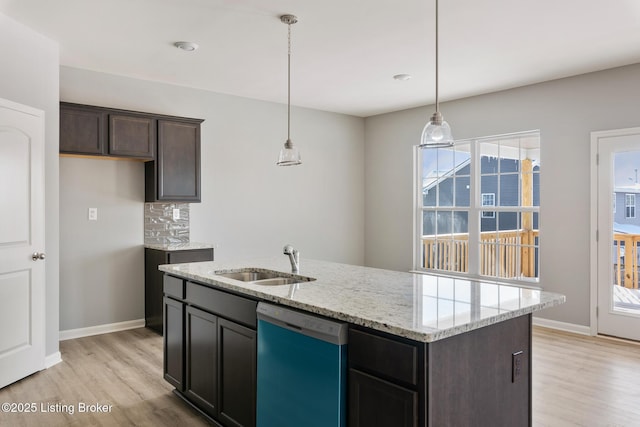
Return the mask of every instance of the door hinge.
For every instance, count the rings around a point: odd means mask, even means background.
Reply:
[[[596,317],[600,316],[599,315],[599,308],[597,305],[595,309],[596,313]]]
[[[596,237],[596,242],[600,241],[599,240],[599,230],[596,230],[596,234],[595,239]]]
[[[599,154],[596,154],[596,164],[598,167],[599,163]]]

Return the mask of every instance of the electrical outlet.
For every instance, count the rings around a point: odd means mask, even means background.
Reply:
[[[97,221],[98,217],[98,212],[97,208],[88,208],[88,220],[93,221]]]
[[[176,221],[180,219],[180,209],[178,208],[174,208],[172,212],[172,216],[174,221]]]
[[[512,354],[512,383],[515,383],[517,379],[521,376],[523,368],[524,368],[523,363],[524,355],[523,351],[519,351]]]

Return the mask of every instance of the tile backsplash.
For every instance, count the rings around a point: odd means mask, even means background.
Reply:
[[[189,243],[190,239],[189,208],[189,203],[145,203],[144,208],[144,244],[166,244]],[[174,209],[179,209],[179,219],[174,219]]]

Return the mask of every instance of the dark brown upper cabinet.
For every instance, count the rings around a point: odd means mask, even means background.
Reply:
[[[106,122],[108,114],[104,109],[89,106],[64,103],[60,103],[60,153],[95,155],[104,155],[106,152],[106,145],[107,131]]]
[[[145,161],[145,202],[163,201],[172,202],[201,202],[200,171],[200,127],[203,120],[130,111],[102,107],[60,102],[60,154],[138,159]]]
[[[147,115],[141,115],[130,113],[125,114],[110,114],[108,119],[109,123],[108,154],[112,156],[121,157],[128,157],[146,159],[154,159],[156,140],[156,119]]]
[[[73,154],[107,156],[122,158],[131,158],[145,160],[151,160],[155,158],[156,135],[156,119],[153,115],[70,103],[60,103],[60,152],[64,154]]]
[[[164,201],[195,202],[201,202],[200,169],[200,125],[203,120],[189,119],[159,119],[158,124],[158,139],[156,160],[145,164],[145,202]]]

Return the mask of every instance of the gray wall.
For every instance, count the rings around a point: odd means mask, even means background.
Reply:
[[[629,66],[445,103],[441,105],[441,111],[451,126],[456,140],[536,129],[541,131],[541,263],[540,283],[545,290],[559,292],[567,295],[567,304],[540,312],[541,317],[585,326],[589,324],[589,289],[590,132],[595,131],[639,126],[640,65]],[[366,245],[365,265],[401,270],[412,268],[413,244],[413,185],[412,156],[423,127],[433,111],[431,106],[365,118],[366,149],[365,154]]]
[[[59,260],[58,191],[58,140],[59,118],[58,95],[59,53],[58,44],[0,13],[0,51],[2,55],[2,64],[0,68],[0,98],[31,106],[45,111],[45,200],[46,278],[46,330],[46,342],[45,351],[47,356],[55,355],[58,351]]]
[[[144,318],[144,252],[143,248],[144,164],[140,162],[60,157],[60,331]],[[98,221],[89,221],[87,210],[90,206],[98,209]]]
[[[301,251],[302,265],[305,257],[357,264],[364,264],[364,119],[301,108],[292,108],[292,139],[301,151],[303,165],[299,167],[276,167],[275,163],[279,151],[286,138],[286,105],[259,101],[77,69],[61,67],[60,98],[64,101],[206,119],[202,126],[202,203],[190,205],[191,241],[213,243],[216,247],[215,257],[219,260],[280,255],[284,244],[291,243]],[[144,317],[143,290],[143,164],[137,162],[64,158],[60,160],[61,274],[60,291],[61,331],[137,319]],[[98,207],[98,222],[88,222],[86,212],[88,207]]]

